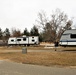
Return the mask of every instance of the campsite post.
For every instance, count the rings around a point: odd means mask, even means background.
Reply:
[[[28,48],[24,47],[22,49],[22,54],[26,54],[27,53],[27,49]]]

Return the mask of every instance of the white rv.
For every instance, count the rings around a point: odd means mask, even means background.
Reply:
[[[62,34],[59,44],[62,46],[76,46],[76,29],[70,29],[72,30],[67,30]]]
[[[24,36],[20,37],[12,37],[8,39],[8,45],[30,45],[39,44],[39,40],[38,36]]]

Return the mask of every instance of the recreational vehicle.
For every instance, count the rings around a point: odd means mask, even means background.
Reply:
[[[38,36],[24,36],[20,37],[12,37],[8,39],[8,45],[30,45],[39,44],[39,41]]]
[[[72,29],[70,30],[66,30],[62,35],[60,39],[60,40],[59,44],[62,46],[76,46],[76,29]]]

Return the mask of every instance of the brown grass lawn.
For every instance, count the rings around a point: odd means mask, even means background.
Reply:
[[[56,65],[55,66],[59,65],[60,66],[76,66],[76,51],[75,52],[74,50],[76,50],[76,49],[76,48],[64,48],[65,51],[59,51],[45,52],[28,52],[27,54],[23,54],[20,52],[11,52],[1,53],[0,51],[0,58],[3,59],[8,59],[15,62],[26,64],[33,64],[36,65],[34,64],[39,65],[52,66]],[[13,47],[9,48],[5,47],[4,49],[4,47],[2,48],[1,46],[0,50],[8,50],[6,49],[10,50],[14,49],[13,50],[17,49],[16,50],[18,49],[19,50],[22,48],[20,47],[14,48],[16,47],[11,48]],[[43,49],[45,48],[35,47],[30,48],[32,47],[27,48],[30,49],[34,49],[32,50],[39,49],[37,50]],[[59,49],[63,50],[63,48],[61,48]],[[71,50],[67,52],[66,50]],[[58,48],[57,50],[59,50]],[[73,52],[72,51],[73,49]]]
[[[14,61],[20,63],[27,64],[31,64],[44,65],[50,66],[54,65],[67,66],[76,66],[76,53],[67,53],[59,52],[61,53],[57,52],[42,52],[44,53],[38,52],[39,53],[34,52],[30,52],[26,54],[18,53],[12,53],[8,52],[10,53],[0,53],[0,58],[6,59],[10,59],[8,60]]]

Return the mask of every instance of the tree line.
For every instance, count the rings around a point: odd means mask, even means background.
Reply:
[[[19,29],[12,28],[10,32],[9,28],[6,28],[3,32],[1,28],[0,29],[0,40],[7,41],[9,37],[20,37],[24,35],[29,36],[39,36],[39,32],[37,27],[35,26],[34,25],[32,29],[31,27],[30,33],[26,27],[22,33]]]
[[[5,29],[5,31],[2,31],[1,27],[0,30],[0,40],[8,40],[9,37],[19,37],[23,35],[30,36],[39,36],[39,41],[42,42],[42,41],[51,42],[59,41],[60,38],[64,31],[68,29],[73,29],[71,27],[73,22],[71,18],[70,20],[67,15],[59,9],[56,9],[51,15],[49,20],[45,12],[43,11],[38,13],[38,19],[36,21],[35,25],[31,28],[30,33],[26,27],[22,33],[21,32],[21,31],[14,28],[11,29],[11,34],[8,28]]]

